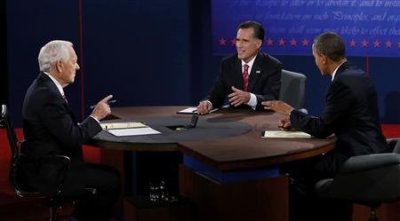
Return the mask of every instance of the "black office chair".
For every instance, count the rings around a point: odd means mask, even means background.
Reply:
[[[393,151],[395,153],[400,154],[400,137],[395,137],[397,138],[388,138],[387,141],[388,144]]]
[[[322,197],[346,200],[358,204],[364,205],[370,207],[370,221],[379,221],[375,210],[383,203],[389,203],[394,202],[400,199],[400,154],[394,152],[390,153],[372,154],[350,157],[344,164],[338,173],[335,178],[322,180],[316,183],[316,188],[317,194]],[[394,151],[400,150],[400,142],[396,141],[393,141]]]
[[[306,76],[300,73],[295,72],[286,70],[283,69],[281,73],[281,82],[280,97],[279,99],[287,103],[297,109],[299,109],[303,108],[304,102],[305,86]]]
[[[19,181],[24,178],[19,177],[19,166],[22,161],[26,160],[26,157],[22,154],[19,153],[19,142],[17,139],[15,131],[13,127],[12,122],[8,114],[7,106],[3,104],[1,107],[1,114],[0,125],[6,128],[10,148],[11,152],[11,156],[9,176],[9,180],[16,193],[20,197],[29,197],[40,198],[45,199],[50,212],[49,216],[50,221],[55,221],[59,220],[59,212],[61,208],[62,199],[61,194],[63,179],[59,182],[57,189],[54,193],[43,193],[27,188]],[[65,175],[68,168],[70,164],[70,158],[63,155],[59,155],[54,158],[58,163],[62,165],[60,172]]]

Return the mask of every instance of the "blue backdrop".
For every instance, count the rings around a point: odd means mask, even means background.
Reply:
[[[399,13],[400,5],[397,1],[363,1],[339,0],[333,1],[319,0],[223,0],[212,0],[212,26],[214,53],[219,54],[232,53],[236,28],[238,24],[247,19],[257,20],[266,26],[267,35],[265,41],[264,48],[273,54],[292,55],[309,55],[314,37],[322,32],[331,31],[338,33],[344,38],[347,46],[347,54],[351,56],[367,56],[396,57],[400,55],[400,17]]]
[[[216,1],[158,0],[43,0],[39,2],[27,0],[7,0],[7,56],[8,102],[17,126],[21,126],[21,107],[26,88],[38,74],[37,55],[41,46],[51,39],[65,39],[73,42],[79,58],[79,63],[82,68],[79,72],[75,83],[66,88],[66,92],[76,114],[83,117],[89,113],[89,106],[108,94],[113,94],[118,101],[115,106],[168,105],[196,105],[200,99],[206,96],[216,76],[220,60],[226,55],[213,55],[212,14],[211,5]],[[388,123],[400,123],[400,89],[398,85],[400,78],[399,57],[382,57],[356,56],[349,59],[368,71],[376,86],[379,96],[379,102],[382,121]],[[285,55],[265,46],[264,51],[277,57],[283,62],[285,69],[302,72],[307,75],[305,107],[312,113],[318,115],[322,109],[326,85],[330,79],[321,77],[308,50],[305,56]],[[233,13],[242,20],[253,19],[248,13]],[[226,35],[234,37],[236,33],[236,23]],[[252,1],[231,1],[244,3]],[[260,3],[273,1],[256,1]],[[285,12],[286,7],[279,10]]]

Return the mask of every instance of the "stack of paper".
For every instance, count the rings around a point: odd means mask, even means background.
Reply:
[[[106,130],[110,133],[116,136],[130,136],[143,135],[160,134],[160,132],[151,128],[144,124],[140,122],[116,122],[112,123],[101,123],[101,127],[105,130]]]
[[[311,135],[303,132],[297,131],[289,131],[278,130],[274,131],[264,131],[263,135],[261,136],[264,138],[311,138]]]
[[[197,111],[197,107],[190,107],[186,108],[177,112],[179,114],[191,114],[196,112]]]
[[[197,107],[189,107],[182,110],[176,112],[179,114],[190,114],[197,113]],[[212,113],[218,110],[218,108],[215,108],[211,110],[210,109],[209,113]]]
[[[140,122],[117,122],[113,123],[101,123],[101,127],[105,130],[114,129],[121,129],[134,128],[147,127],[146,125]]]

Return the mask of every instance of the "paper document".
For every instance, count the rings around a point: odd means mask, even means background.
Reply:
[[[120,129],[135,128],[148,127],[144,124],[139,122],[115,122],[113,123],[102,123],[100,124],[101,126],[104,130],[115,129]]]
[[[264,131],[262,137],[265,138],[310,138],[313,137],[309,134],[303,132],[297,131],[287,131],[278,130],[274,131]]]
[[[197,107],[189,107],[187,108],[186,108],[177,112],[179,114],[190,114],[197,113]],[[209,111],[209,113],[210,113],[214,112],[218,110],[218,108],[216,108]]]
[[[110,133],[116,136],[128,136],[145,135],[160,134],[162,133],[149,127],[138,127],[140,128],[135,128],[117,129],[112,129],[106,130]]]
[[[197,109],[197,107],[189,107],[187,108],[179,111],[176,113],[186,114],[190,114],[194,113]]]

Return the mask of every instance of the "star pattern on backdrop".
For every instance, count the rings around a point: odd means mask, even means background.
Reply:
[[[369,40],[365,38],[363,39],[356,39],[352,38],[346,42],[346,46],[347,46],[353,49],[363,49],[374,48],[374,50],[383,49],[388,50],[392,49],[396,49],[396,50],[400,48],[400,40],[396,41],[385,39],[377,39]],[[264,46],[271,48],[287,48],[288,50],[298,48],[302,48],[311,47],[313,40],[308,38],[297,39],[293,37],[283,38],[285,37],[280,37],[275,39],[271,37],[267,37],[263,42]],[[230,38],[222,36],[217,40],[218,47],[236,47],[236,38]]]

